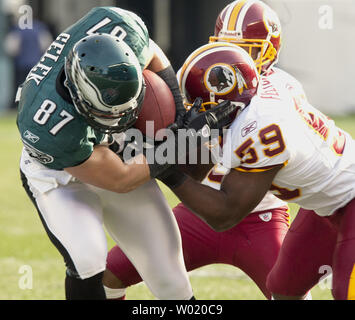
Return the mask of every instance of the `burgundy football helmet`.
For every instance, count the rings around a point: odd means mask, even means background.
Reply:
[[[193,52],[187,59],[181,69],[179,75],[179,81],[181,90],[188,105],[191,105],[197,97],[201,97],[203,101],[203,108],[207,109],[225,100],[229,100],[240,108],[237,109],[241,110],[248,105],[252,97],[256,94],[259,81],[259,75],[254,62],[247,52],[241,48],[232,44],[225,42],[215,42],[204,45]]]
[[[257,0],[236,0],[229,4],[221,11],[216,20],[214,36],[210,37],[210,42],[222,41],[234,43],[244,48],[253,58],[257,67],[259,73],[264,73],[270,69],[277,61],[279,52],[281,47],[281,26],[277,13],[264,3]]]

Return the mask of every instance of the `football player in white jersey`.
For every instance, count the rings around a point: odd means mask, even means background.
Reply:
[[[334,122],[311,105],[306,99],[300,84],[285,72],[274,68],[260,79],[258,93],[247,107],[240,113],[231,127],[229,133],[224,142],[222,165],[230,171],[223,179],[220,190],[209,188],[189,178],[180,186],[172,190],[189,208],[217,230],[229,229],[242,221],[255,206],[259,204],[268,190],[284,201],[299,203],[301,209],[295,220],[294,227],[286,236],[279,256],[268,280],[268,289],[278,298],[284,297],[302,298],[320,276],[313,270],[327,260],[333,268],[333,295],[335,299],[353,299],[355,294],[354,271],[355,257],[351,250],[354,246],[355,218],[355,143],[351,136],[336,126]],[[242,15],[243,4],[253,6],[254,2],[239,1]],[[312,243],[315,234],[323,240]],[[304,257],[313,259],[308,263]],[[272,27],[275,33],[278,28]],[[301,278],[305,275],[306,281]]]
[[[315,108],[305,99],[294,94],[297,90],[288,82],[281,86],[275,86],[267,77],[260,80],[258,92],[251,102],[237,117],[224,141],[222,165],[230,170],[223,180],[220,190],[211,189],[189,178],[180,186],[172,190],[189,208],[214,228],[221,231],[231,228],[243,220],[263,198],[269,189],[280,199],[300,205],[303,213],[300,217],[310,214],[312,225],[307,218],[298,222],[296,216],[294,232],[299,236],[292,236],[283,254],[278,259],[269,279],[269,289],[278,297],[286,295],[302,297],[310,288],[305,286],[302,291],[295,292],[287,286],[295,283],[304,273],[308,274],[307,266],[302,270],[303,257],[321,256],[310,262],[319,267],[319,261],[329,257],[319,253],[329,249],[327,237],[334,241],[334,230],[336,230],[336,242],[332,252],[333,282],[333,295],[335,299],[354,299],[354,265],[355,257],[351,250],[354,246],[355,196],[355,143],[351,136],[336,126],[334,122]],[[318,241],[316,246],[310,242],[314,231],[325,240],[326,246]],[[321,234],[317,229],[317,225],[330,224],[329,228],[323,228]],[[314,213],[324,218],[313,220]],[[291,266],[295,261],[297,266]],[[293,274],[294,270],[299,273]]]
[[[281,199],[300,204],[301,209],[287,235],[278,259],[269,277],[268,288],[277,297],[285,296],[302,298],[312,286],[312,280],[319,278],[319,274],[314,272],[315,267],[319,267],[323,261],[329,261],[333,268],[333,294],[336,299],[354,299],[354,255],[351,250],[354,246],[355,218],[355,145],[351,136],[335,126],[334,122],[310,105],[305,96],[301,85],[292,77],[280,70],[273,68],[260,79],[258,95],[254,97],[238,116],[224,142],[222,165],[229,173],[223,177],[220,190],[207,186],[187,177],[184,183],[178,187],[172,189],[184,203],[188,207],[216,230],[221,231],[231,228],[240,223],[260,202],[269,190]],[[224,41],[236,42],[239,46],[244,43],[241,37],[246,29],[238,21],[238,17],[250,18],[249,11],[258,1],[235,1],[221,14],[230,18],[229,23],[223,24],[231,29],[217,34],[229,38]],[[257,44],[248,51],[258,62],[259,71],[266,65],[260,50],[268,51],[268,42],[258,43],[254,40],[250,44]],[[211,99],[217,97],[224,86],[216,86],[216,82],[206,75],[216,65],[212,64],[203,73],[204,85],[210,85]],[[269,19],[265,23],[276,37],[279,31],[273,20]],[[247,84],[239,76],[234,85],[238,85],[242,93]],[[208,51],[209,47],[203,47],[199,52],[195,51],[197,61]],[[221,81],[229,82],[225,78],[221,76]],[[234,89],[232,80],[230,87]],[[225,66],[229,65],[227,60]]]
[[[283,243],[276,265],[268,279],[267,285],[269,290],[279,297],[303,299],[311,296],[306,294],[313,286],[317,284],[322,276],[321,270],[322,266],[333,266],[333,254],[337,241],[337,229],[327,219],[323,219],[313,211],[301,208],[298,213]],[[276,13],[259,0],[237,0],[225,7],[218,16],[216,23],[214,36],[209,39],[213,41],[227,41],[241,46],[252,55],[263,75],[262,82],[265,90],[269,95],[273,94],[273,89],[270,83],[275,87],[281,89],[285,87],[292,89],[293,100],[299,103],[306,100],[306,96],[300,83],[286,72],[273,66],[279,54],[281,43],[280,33],[281,29]],[[337,287],[333,288],[334,296],[339,297],[338,291],[343,287],[348,285],[346,280],[341,281],[336,280]],[[256,21],[255,16],[263,17],[264,24]],[[267,34],[263,31],[264,25],[271,32]],[[263,37],[255,37],[256,33],[263,34]],[[304,241],[308,243],[306,249],[303,245]],[[304,237],[302,241],[297,240],[300,236]],[[266,8],[263,14],[262,8]],[[287,202],[287,196],[283,197]],[[254,38],[264,38],[258,40]],[[304,229],[299,226],[302,225]]]
[[[232,88],[236,80],[235,75],[243,80],[243,74],[237,74],[231,69],[224,66],[216,66],[208,72],[208,77],[203,77],[216,59],[220,59],[231,64],[236,63],[233,59],[234,55],[230,45],[224,46],[222,42],[237,42],[236,34],[233,30],[243,28],[238,43],[254,58],[258,73],[269,74],[274,79],[282,84],[282,79],[289,79],[286,73],[281,71],[276,72],[271,68],[277,60],[281,42],[281,27],[277,16],[269,7],[258,1],[253,1],[253,5],[244,1],[235,1],[222,10],[217,19],[215,29],[215,36],[211,37],[211,44],[200,48],[193,52],[178,73],[181,89],[190,104],[198,97],[202,97],[206,108],[214,101],[230,99],[236,103],[242,100],[246,103],[255,93],[253,88],[246,89],[243,85],[238,88]],[[288,208],[285,202],[277,198],[268,192],[263,199],[240,224],[225,232],[216,232],[201,219],[196,217],[182,202],[172,210],[178,223],[182,239],[185,263],[188,271],[213,263],[223,263],[235,266],[244,271],[257,285],[267,298],[271,299],[271,293],[266,287],[266,278],[275,262],[285,235],[288,229],[289,221]],[[108,297],[115,298],[122,298],[125,294],[125,287],[138,283],[142,279],[119,247],[115,246],[109,252],[106,271],[104,277]],[[216,165],[207,175],[202,183],[216,189],[220,188],[223,175],[226,171],[223,167]],[[244,74],[245,79],[252,81],[251,74]],[[190,167],[192,173],[201,168],[196,166]],[[269,24],[274,24],[274,29],[269,28]],[[209,81],[213,86],[205,87]],[[209,94],[214,94],[213,100]],[[249,130],[253,128],[252,123]]]

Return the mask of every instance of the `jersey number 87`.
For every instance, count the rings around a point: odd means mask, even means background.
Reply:
[[[45,125],[48,121],[49,119],[55,111],[57,107],[57,106],[53,101],[46,99],[41,105],[39,109],[37,111],[33,118],[34,121],[40,125]],[[59,115],[63,119],[54,126],[49,132],[54,136],[67,124],[75,118],[71,115],[71,114],[64,110],[62,110]]]

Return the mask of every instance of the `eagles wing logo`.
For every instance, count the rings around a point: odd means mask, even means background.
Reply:
[[[50,155],[42,152],[26,143],[24,140],[22,140],[26,151],[30,156],[30,157],[34,158],[38,161],[43,164],[48,164],[53,162],[54,160],[54,158]]]

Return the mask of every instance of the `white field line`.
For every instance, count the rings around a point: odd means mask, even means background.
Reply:
[[[211,268],[205,268],[207,269],[201,268],[203,269],[199,269],[188,272],[191,277],[198,277],[202,278],[213,277],[220,277],[230,279],[245,279],[249,278],[248,276],[238,269],[232,270],[231,271],[227,270],[219,270]]]

